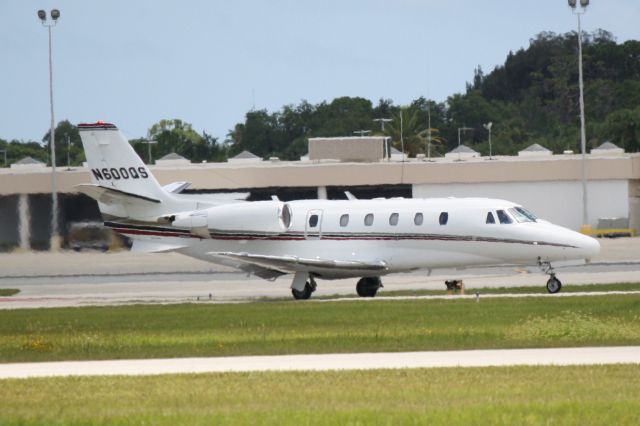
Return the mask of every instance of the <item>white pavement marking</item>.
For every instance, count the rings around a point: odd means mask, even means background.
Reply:
[[[414,368],[510,366],[533,365],[559,365],[640,364],[640,345],[626,347],[599,347],[565,348],[485,350],[414,352],[384,353],[365,353],[226,357],[88,361],[51,362],[0,364],[0,379],[63,376],[90,376],[143,375],[231,372],[356,370]]]

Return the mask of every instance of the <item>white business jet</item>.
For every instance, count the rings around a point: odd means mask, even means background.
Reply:
[[[169,191],[160,185],[120,131],[112,123],[78,124],[93,183],[79,185],[79,190],[97,200],[107,226],[133,240],[132,250],[152,252],[171,251],[240,269],[266,279],[272,279],[285,274],[293,274],[292,293],[295,299],[308,299],[316,288],[316,279],[335,279],[360,277],[356,289],[360,296],[373,297],[382,286],[380,277],[392,273],[439,268],[503,265],[538,265],[548,276],[547,289],[551,294],[560,291],[562,285],[551,263],[572,260],[588,260],[599,253],[600,245],[595,239],[539,219],[521,206],[504,200],[479,198],[389,199],[358,200],[348,194],[348,200],[304,200],[285,202],[278,200],[252,202],[212,199],[180,193],[185,183],[172,184]]]

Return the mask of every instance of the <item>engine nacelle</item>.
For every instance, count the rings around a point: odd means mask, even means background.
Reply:
[[[266,201],[262,202],[255,202],[227,204],[200,210],[165,215],[157,220],[161,223],[168,223],[177,228],[187,229],[193,234],[205,238],[210,238],[210,232],[215,231],[244,233],[242,232],[269,232],[269,233],[286,231],[291,226],[291,210],[288,204],[277,201]]]
[[[208,225],[210,229],[226,231],[235,231],[282,232],[287,230],[291,223],[291,210],[287,204],[277,201],[266,201],[262,202],[254,202],[234,204],[214,207],[207,210],[208,214]]]

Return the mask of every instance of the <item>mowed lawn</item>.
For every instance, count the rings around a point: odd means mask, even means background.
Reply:
[[[472,300],[385,300],[309,302],[294,301],[233,304],[200,304],[5,310],[0,312],[0,362],[63,360],[243,355],[250,354],[336,353],[345,352],[442,350],[465,349],[622,345],[640,345],[640,295],[607,295],[592,297],[503,298]]]
[[[516,424],[635,425],[640,423],[640,365],[612,365],[607,366],[466,368],[324,372],[240,373],[127,377],[84,377],[14,380],[0,380],[0,424],[60,424],[141,424],[164,425],[255,424],[288,425],[311,424],[325,425],[344,424]]]

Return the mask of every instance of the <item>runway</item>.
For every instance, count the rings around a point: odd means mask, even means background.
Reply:
[[[553,365],[557,366],[631,363],[636,364],[640,363],[640,345],[630,347],[605,347],[481,350],[417,352],[297,355],[154,359],[99,361],[80,361],[0,364],[0,379],[8,379],[65,376],[86,376],[145,375],[234,372],[296,371],[358,370],[383,369],[457,367],[489,367],[534,365],[541,366]]]
[[[227,268],[173,253],[148,254],[123,251],[112,253],[85,252],[81,253],[69,252],[49,253],[45,252],[0,254],[0,288],[17,288],[21,293],[12,297],[0,297],[0,309],[7,309],[145,303],[179,303],[203,301],[222,302],[250,301],[266,298],[291,298],[290,286],[291,276],[284,276],[274,281],[267,281]],[[438,270],[429,275],[426,271],[403,274],[394,274],[382,277],[384,287],[377,295],[383,297],[386,291],[403,290],[440,290],[445,293],[444,281],[453,278],[463,280],[468,291],[484,287],[537,286],[543,288],[547,278],[536,267],[526,268],[487,268],[459,270]],[[566,284],[580,284],[634,282],[640,282],[640,238],[601,239],[602,254],[590,265],[557,269],[558,277]],[[355,297],[356,279],[332,280],[318,280],[318,288],[313,298],[325,296]]]

